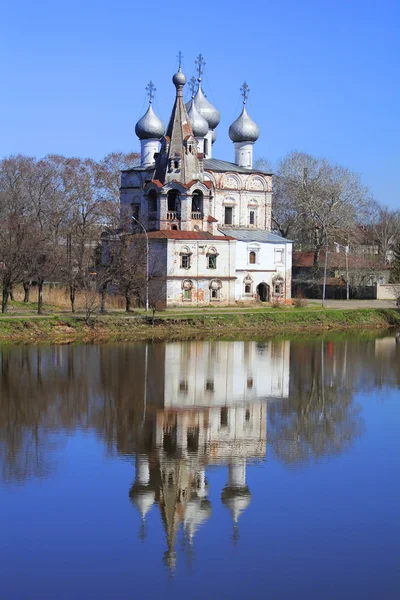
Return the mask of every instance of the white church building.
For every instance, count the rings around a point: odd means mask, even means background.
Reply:
[[[154,86],[151,81],[148,86],[149,107],[134,129],[141,143],[141,162],[139,166],[122,172],[120,201],[121,207],[121,222],[131,224],[124,235],[143,236],[142,229],[146,231],[149,250],[148,272],[150,281],[150,291],[156,287],[164,305],[225,303],[279,300],[286,303],[290,298],[291,281],[292,243],[271,231],[272,175],[253,168],[253,147],[259,136],[259,128],[247,114],[246,105],[249,89],[245,82],[242,87],[243,107],[240,115],[229,128],[229,136],[234,144],[235,163],[213,158],[213,150],[220,113],[206,98],[202,90],[203,59],[201,55],[197,58],[198,78],[191,80],[192,99],[185,105],[183,95],[186,78],[180,66],[172,80],[177,92],[167,129],[153,111]]]

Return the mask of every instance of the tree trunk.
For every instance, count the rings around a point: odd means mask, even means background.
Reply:
[[[101,290],[101,299],[100,312],[101,314],[105,314],[106,310],[105,311],[106,299],[106,294],[107,290],[108,282],[106,282],[102,285]]]
[[[9,293],[10,299],[12,301],[14,301],[15,300],[14,295],[13,285],[12,287],[11,285]]]
[[[30,281],[23,281],[24,297],[23,303],[29,303],[30,299],[30,291],[31,285]]]
[[[70,293],[71,311],[73,313],[75,313],[75,302],[76,290],[74,285],[70,285]]]
[[[38,278],[38,309],[37,311],[40,316],[42,314],[43,300],[43,285],[44,281],[42,278]]]
[[[126,293],[125,296],[126,308],[126,312],[130,312],[131,308],[131,297],[129,293]]]
[[[2,296],[2,314],[7,313],[8,309],[8,302],[9,294],[9,290],[7,286],[3,285]]]

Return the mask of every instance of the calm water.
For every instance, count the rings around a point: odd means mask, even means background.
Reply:
[[[339,599],[398,599],[400,595],[400,434],[400,346],[393,338],[350,338],[337,340],[173,343],[44,347],[5,347],[0,350],[0,503],[2,519],[0,534],[0,598],[5,600],[206,598]]]

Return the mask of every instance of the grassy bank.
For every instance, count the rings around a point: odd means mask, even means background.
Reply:
[[[248,337],[334,330],[360,330],[385,329],[391,327],[400,327],[400,311],[393,309],[350,309],[349,310],[329,309],[316,311],[304,309],[286,311],[238,312],[209,314],[187,315],[177,313],[172,316],[167,313],[156,317],[153,325],[152,319],[144,316],[128,316],[114,315],[95,317],[89,325],[82,316],[51,315],[35,318],[24,316],[4,317],[0,318],[0,342],[44,343],[98,342],[125,340],[133,341],[150,339],[169,340],[199,339],[204,338]]]

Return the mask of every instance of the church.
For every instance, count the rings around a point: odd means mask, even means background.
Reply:
[[[148,293],[157,295],[157,303],[165,306],[245,303],[279,301],[285,304],[291,297],[292,243],[271,231],[272,175],[253,167],[253,151],[260,129],[247,113],[246,106],[249,90],[246,82],[242,85],[243,107],[240,115],[229,128],[229,136],[234,146],[234,163],[212,157],[221,113],[206,99],[202,86],[204,59],[200,54],[196,61],[198,78],[190,80],[191,100],[185,105],[183,94],[186,78],[180,65],[172,80],[175,90],[175,99],[167,129],[153,110],[154,86],[151,81],[146,89],[149,96],[149,107],[134,129],[142,147],[140,166],[122,171],[120,194],[121,220],[125,234],[140,238],[146,237],[147,257]]]

